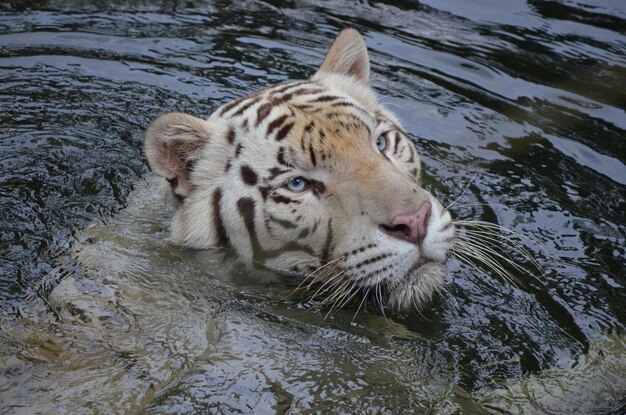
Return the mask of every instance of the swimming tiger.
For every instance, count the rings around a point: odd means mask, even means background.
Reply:
[[[207,120],[180,113],[170,113],[157,117],[145,131],[144,148],[150,168],[169,182],[178,202],[171,226],[172,239],[177,243],[194,248],[222,247],[231,250],[248,266],[275,271],[281,274],[308,277],[318,282],[317,290],[327,291],[334,304],[340,306],[355,298],[376,298],[379,303],[401,310],[423,303],[442,287],[446,260],[455,240],[455,228],[449,211],[420,183],[421,161],[413,143],[395,115],[377,101],[376,94],[368,84],[370,75],[369,57],[364,40],[355,29],[344,29],[336,38],[319,69],[310,79],[276,85],[222,105]]]

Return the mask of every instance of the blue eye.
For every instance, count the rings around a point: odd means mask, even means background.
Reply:
[[[287,183],[287,187],[292,191],[297,192],[302,192],[308,187],[309,181],[303,177],[299,176],[292,179]]]
[[[378,137],[378,138],[376,141],[376,145],[379,150],[382,151],[386,150],[388,146],[388,141],[386,137],[382,135]]]

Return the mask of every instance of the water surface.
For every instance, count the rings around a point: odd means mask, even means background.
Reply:
[[[279,413],[470,413],[537,412],[620,413],[626,410],[625,286],[626,282],[626,7],[622,1],[376,1],[350,6],[343,2],[199,2],[156,2],[9,1],[0,6],[0,274],[0,412]],[[453,211],[456,218],[492,221],[530,238],[525,243],[546,271],[539,281],[530,273],[519,275],[516,286],[488,271],[451,261],[445,293],[419,313],[401,316],[368,309],[354,318],[354,308],[329,315],[284,297],[291,287],[242,274],[217,253],[182,250],[166,242],[169,208],[150,179],[141,146],[142,132],[154,116],[173,110],[205,117],[225,102],[270,84],[312,76],[337,32],[348,25],[363,33],[370,51],[373,85],[385,103],[401,117],[423,159],[426,186],[448,204],[461,196]]]

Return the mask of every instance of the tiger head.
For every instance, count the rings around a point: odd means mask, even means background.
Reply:
[[[399,309],[421,304],[443,285],[444,261],[455,237],[451,216],[434,197],[420,185],[420,158],[413,143],[395,116],[378,102],[374,92],[369,86],[369,59],[363,38],[354,29],[346,29],[336,38],[320,68],[311,79],[273,86],[221,106],[206,120],[179,113],[169,113],[154,119],[145,133],[144,148],[151,170],[169,181],[179,202],[172,223],[172,237],[177,243],[196,248],[224,247],[234,251],[246,264],[290,275],[324,275],[329,287],[350,286],[366,296],[375,294],[385,299],[385,303]]]

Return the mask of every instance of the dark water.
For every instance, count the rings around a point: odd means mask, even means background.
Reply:
[[[581,367],[603,374],[593,381],[595,401],[576,390],[584,380],[565,391],[582,400],[573,407],[584,412],[617,413],[626,408],[626,363],[624,333],[626,321],[626,3],[620,0],[439,1],[337,2],[200,2],[195,0],[150,2],[12,1],[0,3],[0,328],[5,332],[0,339],[0,412],[8,413],[40,403],[39,410],[161,412],[300,413],[329,410],[346,413],[450,413],[456,408],[468,413],[526,410],[501,397],[491,402],[488,394],[505,385],[559,376]],[[116,370],[101,374],[98,406],[82,391],[92,388],[78,366],[33,356],[23,333],[39,333],[38,323],[62,338],[68,325],[45,304],[50,290],[60,279],[58,272],[85,226],[99,218],[109,224],[148,169],[141,150],[142,131],[154,116],[173,110],[206,117],[220,104],[270,84],[312,76],[337,32],[346,25],[359,29],[369,46],[374,87],[415,139],[425,165],[427,186],[448,203],[462,195],[454,211],[456,218],[488,220],[528,236],[527,246],[546,271],[540,280],[520,274],[518,286],[452,261],[445,293],[419,315],[383,317],[372,309],[351,322],[353,310],[324,319],[324,312],[302,310],[290,301],[275,304],[276,289],[224,280],[220,269],[190,279],[188,287],[208,286],[213,294],[169,284],[197,306],[173,316],[170,322],[195,321],[219,308],[230,355],[238,355],[237,364],[226,364],[219,341],[200,342],[195,354],[171,346],[177,336],[163,340],[164,349],[139,341],[155,361],[182,358],[156,383],[157,370],[145,367],[138,348],[132,360],[122,353],[108,360],[114,347],[85,341],[61,346],[66,354],[101,353]],[[61,392],[51,393],[42,382],[56,372],[71,373]],[[116,381],[143,393],[114,395]],[[140,245],[156,258],[172,247],[144,245]],[[144,368],[142,374],[134,373],[129,360]],[[127,223],[141,221],[141,209]],[[187,272],[182,267],[163,277]]]

